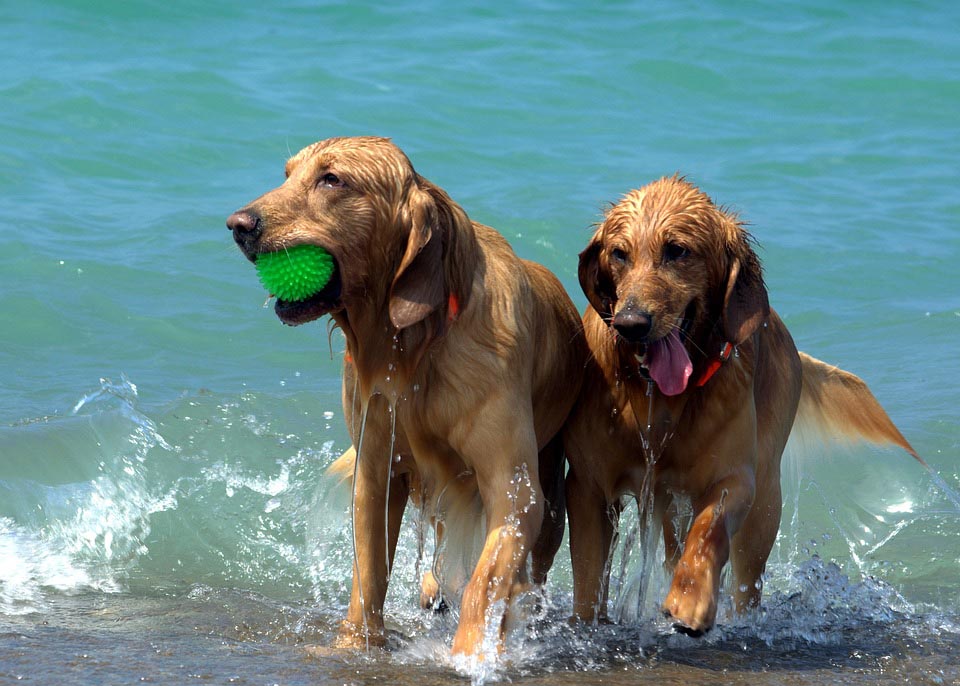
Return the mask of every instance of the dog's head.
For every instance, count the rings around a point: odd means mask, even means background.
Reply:
[[[734,215],[716,206],[707,195],[680,177],[664,178],[629,193],[608,211],[585,250],[580,254],[579,281],[591,305],[615,331],[618,342],[628,346],[664,392],[671,395],[683,392],[692,369],[689,353],[703,345],[716,327],[731,344],[740,344],[752,334],[768,315],[769,305],[758,258],[751,247],[751,238]]]
[[[334,273],[324,289],[306,300],[295,302],[277,301],[275,309],[280,319],[289,324],[301,324],[332,312],[359,307],[385,311],[394,327],[401,330],[418,322],[447,303],[443,264],[446,228],[456,221],[467,221],[465,214],[440,190],[419,176],[404,153],[387,139],[374,137],[331,138],[303,148],[286,163],[286,181],[228,217],[227,224],[242,252],[253,262],[261,254],[307,244],[323,247],[334,257]]]

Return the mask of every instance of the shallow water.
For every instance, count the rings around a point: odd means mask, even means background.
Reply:
[[[58,454],[58,469],[46,469],[41,460],[6,466],[3,485],[0,646],[0,675],[48,682],[65,673],[76,683],[207,681],[217,683],[369,683],[376,678],[401,683],[469,678],[475,682],[512,681],[561,684],[586,673],[606,684],[646,679],[678,683],[696,677],[722,679],[722,683],[821,683],[858,677],[889,683],[922,676],[948,684],[959,676],[956,584],[950,584],[957,547],[956,514],[926,478],[913,493],[905,481],[883,514],[871,513],[867,487],[855,507],[825,484],[871,459],[890,473],[910,473],[908,457],[838,450],[835,461],[811,466],[792,445],[784,470],[801,472],[798,489],[788,478],[783,534],[771,559],[763,611],[741,619],[722,606],[719,626],[701,641],[677,635],[654,611],[668,580],[656,570],[649,579],[647,602],[618,626],[570,627],[566,621],[572,603],[569,564],[564,546],[539,610],[533,605],[511,633],[505,655],[482,664],[456,664],[447,656],[456,618],[417,609],[417,572],[429,563],[418,559],[416,512],[408,511],[388,598],[389,649],[371,655],[310,649],[330,645],[346,607],[352,558],[349,525],[349,489],[322,475],[334,457],[334,417],[302,434],[286,432],[316,399],[297,390],[259,415],[253,411],[263,399],[253,393],[225,402],[210,393],[180,399],[151,419],[140,412],[138,395],[126,381],[86,394],[70,413],[9,429],[40,455]],[[635,607],[641,556],[633,547],[614,579],[615,604]],[[628,507],[620,525],[625,542],[637,516]],[[622,542],[613,561],[618,571],[627,544]]]
[[[807,1],[735,8],[657,3],[587,6],[409,3],[370,5],[101,2],[12,2],[0,9],[0,100],[0,184],[7,229],[0,274],[0,681],[95,683],[446,683],[463,680],[532,683],[956,683],[960,606],[960,459],[960,298],[959,91],[960,9],[930,3],[847,4]],[[325,467],[348,445],[339,399],[342,340],[321,323],[293,329],[281,327],[223,225],[227,214],[281,181],[284,158],[319,137],[365,133],[392,136],[423,174],[446,189],[476,219],[499,228],[521,255],[549,266],[582,308],[575,259],[606,204],[647,181],[679,170],[745,219],[761,247],[771,299],[803,350],[862,375],[939,480],[895,450],[795,444],[785,459],[783,528],[766,577],[764,614],[739,619],[723,613],[718,628],[700,642],[673,634],[655,613],[666,582],[653,572],[640,610],[615,627],[570,627],[570,565],[563,547],[540,608],[518,626],[502,659],[464,667],[448,660],[454,620],[416,610],[417,525],[409,512],[386,608],[392,638],[387,652],[312,655],[305,646],[330,644],[347,602],[350,568],[349,495],[323,476]],[[619,588],[624,606],[637,605],[639,551],[631,549]]]
[[[736,684],[952,684],[960,677],[956,625],[932,625],[927,617],[896,613],[883,619],[862,616],[859,607],[840,608],[844,601],[834,596],[828,618],[820,618],[799,599],[777,599],[772,610],[779,618],[764,617],[759,625],[726,627],[703,641],[672,634],[666,626],[568,627],[560,613],[550,613],[521,636],[511,636],[512,647],[497,665],[456,671],[446,654],[453,625],[420,627],[415,637],[393,636],[388,650],[366,654],[325,652],[316,655],[304,647],[330,633],[330,621],[311,606],[279,602],[251,592],[218,590],[197,586],[188,591],[157,596],[112,594],[63,597],[48,608],[44,622],[10,620],[0,636],[0,680],[51,683],[66,678],[77,684],[130,683],[204,683],[365,684],[382,680],[400,684],[439,684],[470,677],[475,681],[560,685],[570,683],[650,684],[713,683]]]

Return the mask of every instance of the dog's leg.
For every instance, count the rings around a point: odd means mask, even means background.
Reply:
[[[737,613],[759,606],[762,593],[762,577],[768,557],[776,540],[781,518],[782,502],[779,461],[770,461],[774,464],[759,475],[755,501],[741,526],[731,541],[731,565],[735,582],[734,597]]]
[[[663,605],[664,612],[675,619],[678,630],[694,636],[701,635],[713,626],[716,616],[721,572],[729,557],[731,534],[737,531],[753,499],[753,478],[734,475],[715,484],[705,496],[694,503],[695,517],[686,539],[683,552],[675,568],[671,586]]]
[[[453,641],[452,653],[474,655],[482,650],[488,620],[497,622],[498,648],[502,649],[507,613],[514,598],[525,589],[527,556],[539,535],[544,511],[544,498],[540,484],[536,445],[532,417],[513,406],[494,401],[477,413],[485,418],[482,427],[465,437],[461,450],[474,470],[487,519],[486,539],[478,562],[462,596],[459,625]],[[502,602],[506,606],[495,610],[500,616],[487,616],[492,606]],[[506,397],[517,397],[508,393]]]
[[[489,515],[490,528],[479,560],[473,574],[464,591],[462,599],[459,626],[454,638],[452,649],[453,654],[477,654],[481,650],[486,629],[488,611],[493,604],[503,601],[506,605],[499,621],[498,648],[502,648],[506,617],[511,602],[515,596],[524,590],[523,582],[525,575],[522,571],[528,552],[527,542],[537,537],[542,511],[542,496],[535,485],[532,489],[525,489],[521,497],[531,499],[536,503],[524,514],[516,517],[511,507],[504,508],[500,503]]]
[[[562,442],[558,434],[539,453],[539,470],[546,506],[540,533],[531,553],[532,582],[540,586],[546,583],[547,574],[562,543],[566,518],[566,506],[564,484],[564,462]]]
[[[682,550],[680,542],[680,535],[676,527],[676,521],[678,514],[673,495],[662,489],[658,489],[655,499],[655,517],[662,525],[662,534],[664,542],[664,569],[668,574],[672,574],[675,568]]]
[[[439,582],[436,577],[432,569],[430,569],[423,574],[421,581],[420,604],[421,609],[426,610],[433,610],[436,612],[446,612],[447,606],[442,597],[442,593]],[[431,518],[431,523],[434,529],[435,539],[435,547],[439,549],[442,543],[444,530],[444,525],[442,521]]]
[[[573,615],[575,619],[588,622],[606,619],[609,576],[608,558],[614,530],[613,518],[605,497],[590,479],[583,479],[571,468],[566,481],[567,505],[569,510],[570,528],[569,542],[574,582],[574,598]]]
[[[374,396],[367,409],[369,419],[358,442],[356,474],[354,485],[353,530],[355,549],[352,590],[347,616],[342,625],[337,643],[339,647],[362,648],[368,646],[380,646],[385,643],[383,612],[389,574],[399,534],[402,517],[409,493],[409,479],[405,476],[393,476],[390,468],[392,461],[390,448],[392,444],[390,422],[380,415],[386,415],[385,401],[379,396]]]

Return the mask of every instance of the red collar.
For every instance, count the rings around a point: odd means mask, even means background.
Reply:
[[[451,292],[448,299],[448,305],[447,316],[448,322],[452,322],[458,317],[460,310],[459,300],[455,294]]]
[[[735,345],[727,341],[722,347],[719,355],[709,360],[705,368],[694,384],[698,387],[703,387],[714,375],[736,350]]]

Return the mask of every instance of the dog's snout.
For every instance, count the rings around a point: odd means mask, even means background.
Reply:
[[[236,234],[249,235],[259,235],[260,231],[260,218],[253,213],[247,210],[241,210],[234,213],[227,218],[227,227]]]
[[[622,310],[615,315],[613,321],[613,325],[620,336],[630,342],[642,342],[649,334],[652,328],[652,315],[632,308],[628,308]]]
[[[235,242],[246,252],[252,252],[256,243],[262,235],[262,231],[260,217],[256,214],[248,210],[240,210],[229,216],[226,223],[228,229],[232,231]]]

